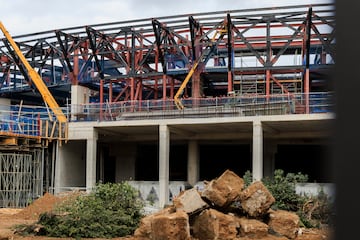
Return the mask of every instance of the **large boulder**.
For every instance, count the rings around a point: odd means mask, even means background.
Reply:
[[[152,239],[152,224],[153,220],[156,216],[167,215],[168,215],[175,212],[176,211],[175,208],[171,207],[168,207],[163,209],[146,216],[141,219],[139,225],[137,229],[135,230],[134,235],[136,238],[138,240]]]
[[[283,210],[278,210],[274,211],[271,211],[269,215],[269,221],[268,226],[269,224],[270,229],[276,233],[286,237],[290,239],[294,239],[296,237],[299,230],[300,219],[298,215],[292,212],[287,211]]]
[[[229,205],[238,198],[240,194],[244,187],[244,180],[232,171],[227,169],[221,176],[216,179],[214,179],[207,183],[206,184],[201,196],[203,197],[216,206],[220,207],[224,207]]]
[[[229,240],[236,239],[237,233],[238,223],[233,215],[225,214],[214,209],[206,209],[201,212],[195,219],[193,225],[193,235],[196,239],[201,240]]]
[[[263,184],[261,181],[256,181],[251,184],[244,190],[241,192],[240,197],[241,206],[242,208],[249,216],[254,217],[261,217],[267,213],[271,206],[275,201],[275,199],[269,191]]]
[[[196,188],[191,188],[191,189],[181,192],[178,196],[173,199],[173,203],[176,208],[176,209],[185,211],[185,212],[189,214],[193,214],[199,212],[205,208],[209,207],[209,205],[202,199],[200,194]]]
[[[151,223],[151,227],[152,231],[151,236],[153,237],[150,239],[161,240],[189,240],[191,239],[190,235],[190,231],[189,218],[186,212],[181,210],[179,210],[173,213],[165,215],[158,215],[154,217]]]
[[[242,237],[248,237],[254,239],[258,239],[267,236],[269,228],[267,224],[258,220],[254,219],[250,219],[243,217],[237,219],[238,223],[239,223],[240,235]]]

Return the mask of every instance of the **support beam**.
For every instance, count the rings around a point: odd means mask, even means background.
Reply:
[[[193,186],[199,181],[199,149],[198,142],[195,140],[190,140],[188,144],[188,156],[187,175],[187,180],[190,185]]]
[[[169,167],[170,147],[170,133],[169,129],[167,125],[161,124],[159,127],[159,207],[162,208],[169,202]]]
[[[94,129],[93,135],[92,137],[87,139],[86,144],[86,191],[89,192],[95,187],[96,183],[96,166],[97,146],[97,142],[98,136]]]
[[[60,151],[58,141],[54,141],[53,143],[53,147],[52,152],[53,150],[52,163],[52,172],[53,170],[52,177],[52,185],[54,189],[53,192],[55,194],[57,194],[61,192],[61,188],[63,185],[63,179],[62,175],[64,167],[63,164],[62,160],[61,162],[62,156],[62,151]]]
[[[263,179],[263,132],[262,125],[260,120],[254,120],[253,125],[253,131],[252,160],[252,171],[253,179],[254,181]]]

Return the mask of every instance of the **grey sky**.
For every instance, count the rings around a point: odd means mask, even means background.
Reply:
[[[206,12],[268,7],[275,7],[289,5],[316,4],[317,3],[332,3],[335,1],[329,0],[236,0],[206,0],[202,1],[190,0],[182,0],[178,1],[172,0],[60,0],[0,0],[0,6],[1,10],[0,19],[12,36],[23,34],[32,33],[62,28],[111,22],[130,20],[153,17],[168,16],[180,14],[185,14]]]

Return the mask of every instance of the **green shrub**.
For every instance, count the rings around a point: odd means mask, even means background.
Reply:
[[[273,206],[274,209],[280,209],[290,211],[298,211],[301,206],[305,201],[304,197],[301,196],[296,193],[296,183],[302,183],[307,182],[308,176],[301,173],[293,174],[295,173],[288,173],[285,175],[284,171],[280,169],[274,171],[274,177],[266,177],[262,180],[264,184],[272,194],[276,200]]]
[[[275,199],[275,203],[271,206],[273,210],[279,209],[289,211],[296,212],[300,218],[302,225],[306,227],[318,227],[322,224],[330,224],[332,219],[333,211],[333,206],[328,196],[321,190],[317,196],[312,196],[300,195],[296,193],[296,183],[304,183],[308,181],[308,176],[300,172],[296,174],[290,173],[285,174],[283,170],[277,169],[272,177],[266,177],[262,179],[263,184],[266,186]],[[243,177],[245,183],[245,187],[249,186],[253,180],[252,175],[250,171],[246,171]]]
[[[120,183],[114,183],[98,184],[92,192],[86,195],[81,195],[69,201],[66,201],[57,207],[55,213],[45,213],[39,216],[39,224],[43,225],[44,229],[43,233],[48,236],[55,237],[90,238],[106,238],[121,237],[133,234],[143,216],[141,212],[143,208],[144,204],[138,196],[138,192],[130,185],[125,182]]]

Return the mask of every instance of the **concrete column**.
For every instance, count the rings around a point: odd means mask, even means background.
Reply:
[[[0,119],[8,119],[10,115],[10,112],[11,100],[6,98],[0,98]]]
[[[190,140],[188,144],[188,156],[187,175],[187,180],[190,185],[193,186],[199,181],[199,151],[198,142],[195,140]]]
[[[264,142],[264,176],[269,176],[267,177],[273,176],[273,175],[275,168],[275,155],[277,151],[277,144],[273,141],[269,141],[269,140]]]
[[[261,122],[260,120],[254,120],[253,123],[253,131],[252,160],[252,171],[253,179],[254,181],[263,179],[263,132]]]
[[[85,87],[78,85],[71,85],[71,111],[72,115],[71,116],[71,120],[75,120],[77,119],[77,115],[81,114],[85,114],[84,104],[88,104],[89,102],[89,89]]]
[[[89,192],[95,187],[96,183],[96,166],[97,146],[97,134],[94,129],[93,132],[93,136],[89,138],[87,138],[86,145],[86,191]]]
[[[54,140],[53,147],[52,166],[52,171],[54,171],[54,174],[52,174],[53,179],[54,183],[53,184],[54,190],[54,194],[57,194],[61,192],[61,191],[63,176],[61,175],[64,171],[64,167],[62,161],[61,162],[62,156],[61,151],[59,151],[59,147],[57,143],[59,142],[55,141]]]
[[[170,146],[170,134],[169,129],[167,125],[160,125],[159,128],[159,207],[162,208],[169,202],[169,166]]]

